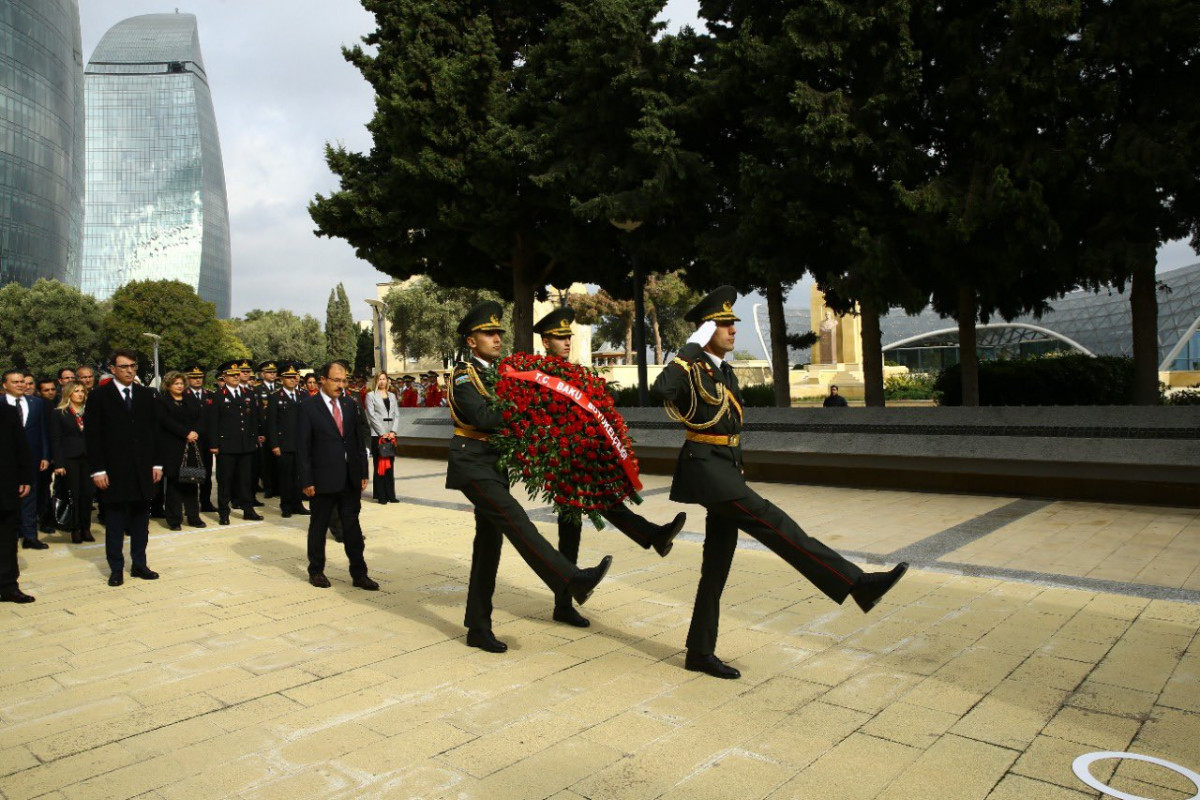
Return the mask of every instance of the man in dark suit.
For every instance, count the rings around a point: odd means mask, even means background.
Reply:
[[[680,511],[670,523],[662,525],[653,523],[634,512],[622,502],[600,512],[603,518],[643,549],[653,548],[661,557],[666,557],[673,547],[673,540],[686,522],[686,513]],[[553,309],[534,325],[534,333],[539,334],[546,355],[569,360],[573,334],[571,326],[575,318],[575,312],[569,307],[562,306]],[[571,563],[576,564],[581,543],[582,519],[570,519],[560,516],[558,522],[558,549]],[[591,623],[574,608],[569,591],[564,590],[557,594],[552,619],[577,627],[588,627]]]
[[[133,350],[117,349],[110,358],[113,380],[89,394],[85,408],[85,438],[92,479],[102,498],[105,514],[107,559],[111,572],[108,585],[122,586],[124,571],[123,543],[127,530],[130,538],[131,575],[146,580],[158,579],[159,575],[147,567],[146,554],[148,535],[149,509],[156,484],[162,480],[162,465],[157,463],[159,426],[157,401],[152,390],[135,383],[137,358]]]
[[[296,414],[296,466],[298,483],[304,496],[312,501],[308,532],[309,583],[319,588],[330,588],[330,583],[325,574],[325,542],[331,516],[336,513],[341,522],[343,543],[355,587],[375,591],[380,586],[369,577],[364,555],[364,540],[359,521],[362,494],[368,483],[367,450],[361,411],[354,401],[344,396],[348,370],[341,361],[324,365],[320,373],[321,389],[317,394],[298,406]]]
[[[277,468],[278,463],[266,442],[265,431],[256,454],[255,470],[262,487],[264,498],[276,497],[279,493]],[[254,390],[259,400],[261,421],[265,424],[269,399],[279,388],[278,376],[281,362],[271,359],[258,364],[260,383]]]
[[[18,528],[22,500],[30,494],[33,477],[33,464],[23,427],[16,408],[8,403],[0,404],[0,452],[6,456],[0,459],[0,602],[31,603],[36,599],[19,589]],[[7,372],[4,377],[6,383],[9,376]]]
[[[282,516],[286,519],[294,514],[306,515],[310,513],[303,505],[296,473],[296,416],[300,398],[298,387],[301,365],[296,362],[280,362],[280,377],[282,385],[268,396],[265,431],[267,449],[276,465],[275,472]]]
[[[449,405],[455,429],[448,458],[446,488],[461,490],[475,508],[475,534],[465,619],[468,645],[492,653],[504,653],[508,646],[494,636],[492,629],[492,602],[503,540],[506,535],[525,561],[556,595],[565,591],[582,606],[611,566],[612,556],[605,556],[597,566],[580,569],[548,543],[510,492],[507,476],[498,466],[499,454],[488,444],[489,434],[502,426],[502,412],[493,406],[496,366],[502,347],[501,305],[488,301],[475,306],[460,322],[457,331],[472,353],[469,360],[456,364],[450,382]]]
[[[262,516],[255,512],[253,504],[253,459],[257,449],[260,425],[259,404],[251,386],[241,386],[242,370],[238,361],[230,361],[218,367],[225,378],[225,386],[211,398],[205,420],[205,431],[210,452],[215,456],[218,488],[218,506],[219,524],[228,526],[231,503],[240,507],[246,520],[261,520]]]
[[[37,489],[42,474],[49,474],[50,452],[48,433],[48,412],[42,399],[25,390],[33,385],[32,376],[21,370],[9,370],[4,373],[4,388],[6,402],[17,410],[24,430],[27,445],[36,473],[29,492],[21,497],[19,529],[22,549],[48,549],[48,545],[38,539],[38,519],[39,499]]]
[[[191,397],[201,408],[206,415],[211,400],[215,397],[215,393],[204,387],[206,371],[202,365],[196,363],[184,369],[188,385],[185,396]],[[199,498],[200,510],[204,512],[214,512],[218,509],[212,504],[212,480],[214,461],[213,455],[207,446],[201,446],[201,459],[205,467],[205,482],[200,486]]]
[[[889,572],[866,573],[830,548],[805,533],[789,516],[753,491],[744,481],[741,445],[743,406],[738,381],[725,358],[734,348],[737,318],[732,309],[737,292],[728,285],[709,294],[684,316],[699,328],[655,381],[651,391],[666,403],[668,415],[685,425],[687,437],[678,459],[670,496],[674,502],[701,504],[707,513],[701,573],[687,645],[685,668],[722,678],[737,679],[741,673],[715,656],[720,601],[741,529],[779,555],[829,597],[839,604],[851,596],[864,612],[869,611],[904,574],[908,564],[902,563]]]

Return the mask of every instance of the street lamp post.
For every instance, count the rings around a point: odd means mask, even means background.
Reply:
[[[638,405],[644,407],[649,405],[647,385],[648,381],[646,359],[644,292],[644,279],[638,262],[636,249],[630,242],[629,251],[633,270],[634,292],[634,341],[637,363],[638,389]],[[610,220],[611,225],[630,235],[644,224],[638,220]]]
[[[387,345],[386,330],[388,305],[384,302],[374,299],[366,299],[365,302],[371,307],[373,312],[377,370],[379,374],[387,371]]]
[[[162,337],[160,335],[152,333],[143,333],[143,336],[153,339],[153,356],[154,376],[150,384],[155,388],[159,388],[160,378],[159,351],[159,344]]]

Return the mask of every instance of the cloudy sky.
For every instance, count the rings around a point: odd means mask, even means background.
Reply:
[[[364,126],[373,111],[369,84],[341,57],[340,46],[354,43],[373,28],[373,19],[356,0],[324,0],[300,5],[293,0],[197,0],[178,6],[142,0],[80,0],[84,56],[87,60],[101,37],[114,23],[139,14],[179,11],[197,15],[202,49],[217,116],[231,215],[233,263],[233,313],[238,316],[253,308],[289,309],[323,318],[329,291],[339,281],[345,283],[356,318],[368,317],[364,298],[375,296],[375,284],[388,278],[357,258],[345,242],[315,237],[306,206],[316,192],[327,193],[337,186],[322,157],[326,141],[340,141],[353,150],[366,151],[371,144]],[[669,0],[662,16],[673,30],[683,25],[696,25],[697,0]],[[1160,271],[1193,263],[1198,259],[1182,241],[1160,251]],[[757,297],[739,302],[739,312],[746,319]],[[807,285],[794,304],[807,307]]]

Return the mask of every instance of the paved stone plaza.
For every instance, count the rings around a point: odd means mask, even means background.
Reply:
[[[1200,510],[764,484],[758,486],[816,536],[867,563],[913,562],[913,571],[871,615],[827,601],[775,556],[750,542],[737,554],[725,597],[718,654],[743,672],[741,681],[722,681],[683,670],[683,645],[700,561],[703,520],[695,507],[672,555],[664,561],[613,532],[584,530],[583,563],[613,553],[614,569],[583,610],[594,624],[584,631],[549,621],[553,598],[507,546],[497,592],[496,634],[512,648],[501,657],[465,647],[462,622],[473,520],[462,496],[442,489],[443,464],[409,459],[400,463],[399,505],[363,507],[368,560],[381,592],[352,589],[340,548],[330,540],[329,591],[305,583],[304,518],[282,519],[268,506],[266,522],[248,523],[171,533],[153,524],[149,563],[163,579],[108,588],[102,543],[72,547],[53,534],[49,552],[22,551],[23,588],[39,598],[35,605],[0,605],[6,664],[0,680],[0,792],[6,797],[318,798],[322,797],[575,798],[890,798],[1099,798],[1071,772],[1076,757],[1099,751],[1131,751],[1200,770]],[[1093,765],[1096,778],[1127,794],[1165,800],[1200,792],[1176,771],[1131,760],[1107,760]],[[664,521],[681,508],[667,501],[668,476],[646,476],[645,515]],[[553,538],[552,517],[538,509],[533,518]]]

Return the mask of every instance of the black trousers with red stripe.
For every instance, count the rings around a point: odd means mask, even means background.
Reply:
[[[807,535],[801,527],[780,509],[748,488],[745,497],[706,505],[706,532],[699,583],[692,620],[687,639],[687,650],[702,655],[715,653],[720,611],[720,599],[727,580],[737,542],[738,530],[746,532],[781,557],[831,599],[840,604],[846,599],[853,585],[862,574],[862,570],[816,539]]]
[[[569,581],[579,570],[544,538],[521,506],[512,496],[507,485],[498,481],[471,481],[462,491],[475,508],[475,533],[471,571],[464,624],[470,629],[490,630],[493,598],[503,539],[507,537],[525,561],[556,595],[566,590]]]

